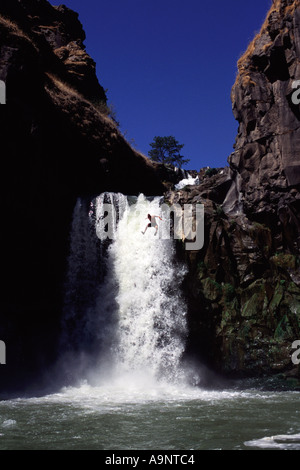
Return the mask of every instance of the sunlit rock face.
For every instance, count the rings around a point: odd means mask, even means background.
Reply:
[[[240,125],[235,145],[235,150],[229,158],[229,166],[241,176],[241,190],[244,202],[245,211],[260,216],[261,220],[275,216],[283,223],[293,227],[295,233],[294,250],[300,249],[299,232],[300,223],[299,218],[300,153],[299,155],[300,131],[299,121],[300,115],[299,90],[300,80],[299,58],[300,52],[300,1],[276,0],[270,10],[260,32],[254,39],[238,62],[238,75],[232,90],[232,100],[233,112]]]

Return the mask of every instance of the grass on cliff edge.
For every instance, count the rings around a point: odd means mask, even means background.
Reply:
[[[233,86],[233,90],[237,84],[240,78],[242,79],[242,84],[245,88],[251,84],[255,86],[255,82],[251,80],[249,67],[251,64],[251,58],[256,46],[258,41],[264,34],[268,34],[268,29],[270,22],[270,18],[272,14],[276,12],[280,14],[285,17],[289,14],[293,14],[298,6],[300,6],[300,0],[296,0],[290,5],[282,9],[281,0],[274,0],[274,1],[261,28],[260,32],[258,33],[250,43],[247,49],[238,60],[237,65],[238,70],[237,73],[236,80]],[[273,43],[270,37],[270,41],[264,45],[264,50],[267,50]],[[232,101],[234,101],[234,97],[232,93]]]
[[[16,36],[24,39],[29,42],[33,45],[35,46],[33,42],[27,34],[22,31],[16,23],[5,17],[1,15],[0,16],[0,25],[1,25],[7,29],[9,30],[10,34],[12,34]]]

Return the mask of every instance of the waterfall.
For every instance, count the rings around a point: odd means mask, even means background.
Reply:
[[[159,221],[160,229],[156,236],[154,228],[150,228],[143,234],[147,221],[147,214],[161,216],[160,205],[163,199],[159,197],[147,198],[142,195],[133,199],[120,194],[105,193],[99,196],[86,207],[79,201],[75,207],[72,231],[69,269],[71,273],[69,277],[66,308],[66,327],[75,326],[76,334],[72,334],[70,340],[78,342],[79,337],[92,343],[93,359],[89,358],[89,368],[92,372],[94,380],[101,376],[103,368],[118,377],[140,377],[144,375],[154,381],[176,382],[183,379],[184,375],[181,365],[187,332],[186,319],[186,306],[181,294],[181,285],[185,272],[185,267],[176,260],[174,241],[161,236],[169,221]],[[110,222],[113,226],[111,240],[105,240],[107,221],[103,208],[104,204],[111,204],[114,209]]]
[[[178,190],[182,189],[186,186],[191,185],[191,186],[198,185],[199,183],[199,177],[194,177],[188,173],[186,172],[187,173],[185,177],[177,184],[175,185],[175,189]]]
[[[148,374],[154,377],[164,377],[172,380],[176,378],[179,372],[180,359],[184,349],[184,343],[183,339],[186,333],[185,316],[186,309],[183,301],[180,296],[180,283],[184,274],[184,268],[175,265],[174,245],[172,240],[163,240],[154,237],[154,229],[147,231],[144,236],[141,231],[147,223],[145,217],[148,213],[160,216],[160,198],[156,198],[150,202],[141,195],[135,205],[127,207],[126,213],[119,223],[118,230],[119,239],[111,246],[111,264],[114,268],[118,281],[118,292],[116,300],[118,307],[118,330],[116,345],[116,356],[118,369],[125,372],[134,371],[140,372],[146,370]]]
[[[96,314],[96,304],[97,292],[104,276],[104,264],[102,263],[103,253],[103,248],[96,235],[94,227],[94,223],[90,216],[90,210],[93,209],[93,203],[79,198],[74,209],[70,240],[70,252],[69,256],[67,277],[65,285],[65,300],[63,322],[63,329],[62,344],[64,348],[70,348],[76,350],[82,349],[83,345],[91,346],[93,335],[93,330],[91,324]]]

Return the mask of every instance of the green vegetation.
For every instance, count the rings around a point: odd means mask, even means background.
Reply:
[[[223,288],[224,292],[225,300],[226,302],[230,302],[234,299],[236,292],[235,293],[235,288],[232,284],[226,283]]]
[[[205,172],[205,176],[211,177],[212,176],[217,174],[218,172],[219,171],[215,168],[208,168]]]
[[[222,206],[221,205],[217,205],[216,210],[216,212],[217,216],[221,218],[225,216],[225,214]]]

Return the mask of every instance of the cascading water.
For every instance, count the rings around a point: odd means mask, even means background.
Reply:
[[[172,241],[155,238],[154,229],[150,229],[143,235],[141,231],[147,223],[144,216],[148,214],[160,215],[160,198],[155,198],[151,203],[141,195],[134,206],[128,206],[126,211],[118,226],[118,238],[111,247],[111,258],[118,281],[119,292],[116,299],[118,307],[118,325],[116,341],[116,349],[117,369],[122,372],[145,372],[153,377],[164,377],[171,381],[177,378],[180,370],[180,359],[184,349],[184,343],[183,339],[186,333],[185,314],[185,306],[180,296],[180,291],[179,287],[184,271],[175,267],[174,260],[174,249]]]
[[[139,450],[165,449],[167,458],[177,457],[184,451],[182,463],[189,463],[188,455],[194,455],[194,450],[241,450],[249,448],[300,449],[299,402],[297,391],[265,391],[259,379],[259,386],[224,388],[215,390],[190,385],[202,382],[203,372],[198,366],[181,367],[181,359],[185,346],[186,327],[185,306],[179,291],[185,269],[176,265],[173,241],[164,238],[168,228],[159,220],[160,231],[155,235],[152,227],[143,235],[147,213],[160,215],[160,198],[128,198],[119,194],[104,193],[93,201],[79,200],[75,206],[72,228],[68,278],[66,283],[65,330],[62,346],[69,353],[59,361],[58,369],[64,373],[63,382],[49,371],[47,376],[56,387],[58,379],[63,386],[57,392],[42,396],[0,400],[0,450],[28,449],[37,450],[107,450],[109,458],[124,450],[128,456]],[[116,209],[111,218],[112,228],[107,232],[107,220],[103,213],[104,204],[112,205]],[[109,231],[113,240],[104,239]],[[131,463],[126,456],[125,464]]]
[[[179,190],[184,188],[184,187],[189,185],[193,186],[199,184],[199,177],[192,177],[188,172],[186,175],[179,183],[175,185],[175,189]]]
[[[160,206],[162,198],[145,198],[142,194],[137,198],[129,198],[120,194],[104,193],[90,204],[89,211],[85,208],[85,217],[82,213],[82,203],[77,204],[74,215],[70,269],[67,310],[66,317],[70,326],[70,319],[79,326],[76,337],[80,336],[90,338],[98,354],[93,356],[91,369],[94,381],[101,376],[104,368],[110,370],[110,375],[140,380],[142,376],[147,377],[147,381],[164,381],[172,383],[184,380],[184,373],[181,367],[181,361],[185,346],[186,328],[186,308],[180,288],[186,269],[175,260],[175,249],[173,240],[165,236],[169,226],[169,221],[159,220],[159,230],[156,236],[154,228],[149,228],[144,235],[142,232],[148,223],[147,214],[161,216]],[[110,231],[111,241],[105,240],[107,222],[103,209],[103,203],[112,205],[114,209],[110,222],[113,227]],[[72,306],[72,300],[76,302],[82,296],[90,301],[83,304],[80,312]],[[98,284],[93,281],[97,272]],[[81,271],[81,277],[75,274]]]
[[[96,305],[97,291],[104,276],[104,266],[101,262],[103,248],[97,237],[92,223],[89,217],[90,203],[82,199],[78,199],[74,210],[71,230],[69,259],[67,277],[65,285],[65,303],[63,323],[62,348],[77,350],[83,347],[82,345],[90,344],[93,333],[89,326],[96,313]]]

